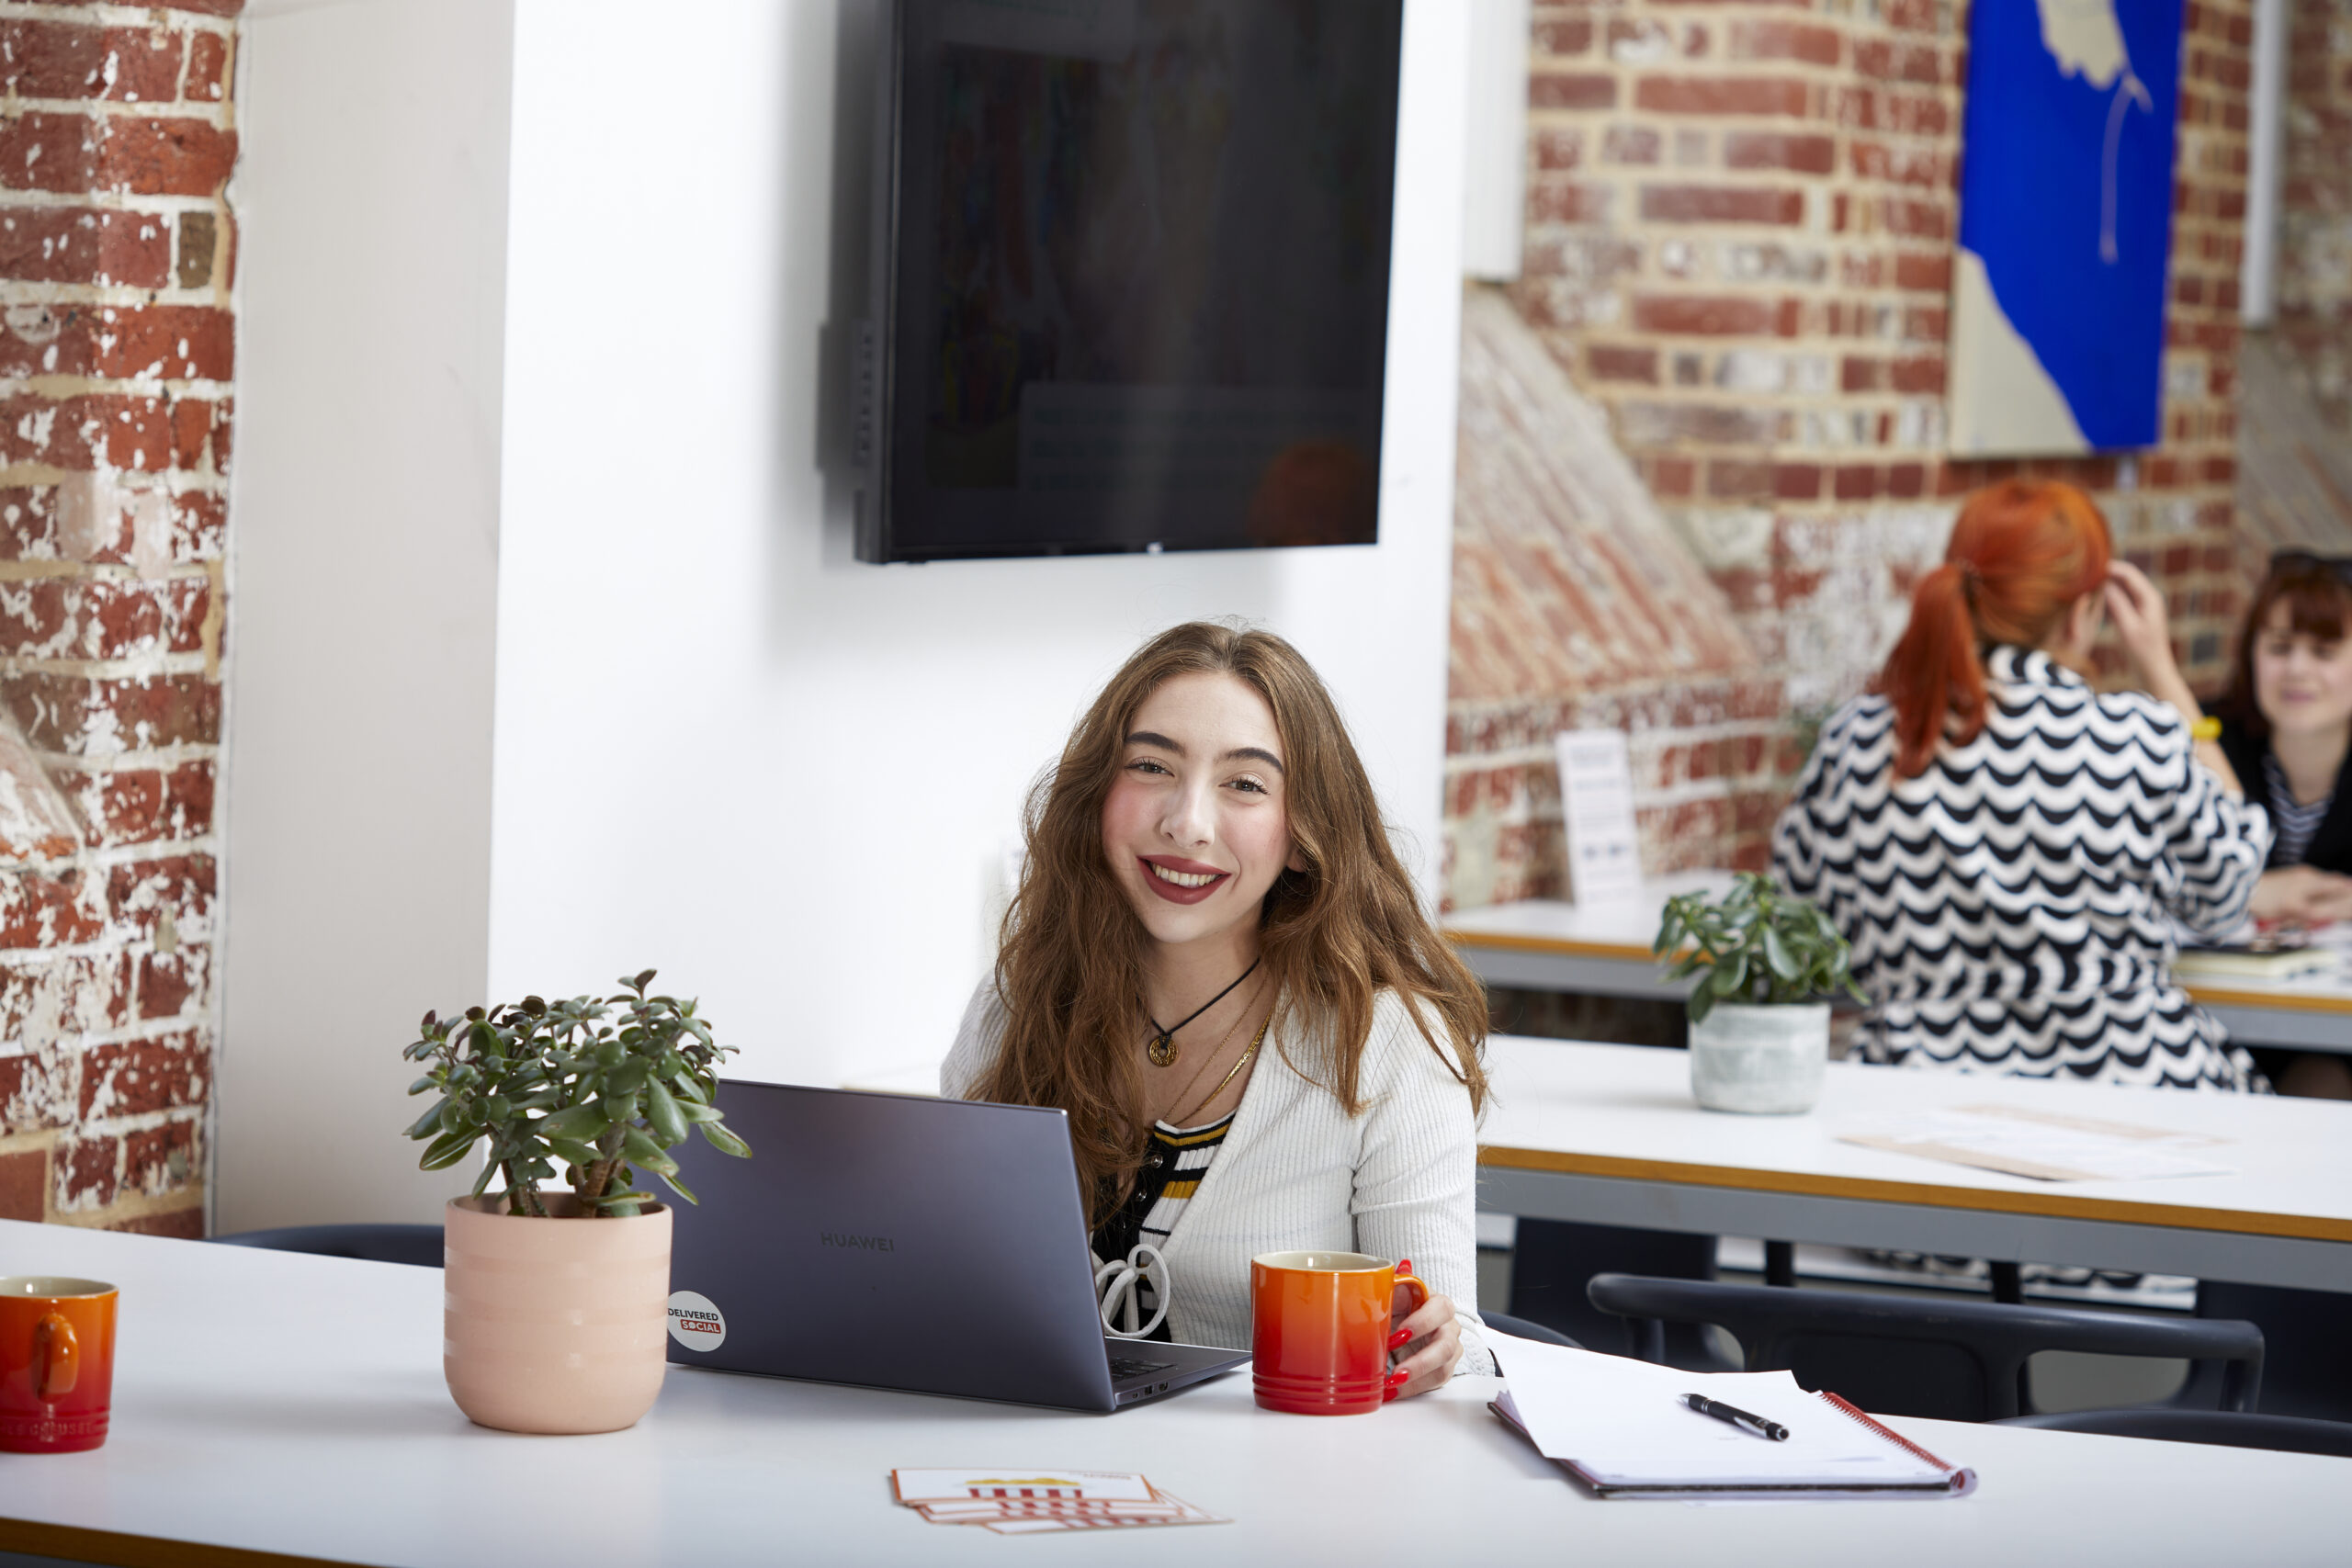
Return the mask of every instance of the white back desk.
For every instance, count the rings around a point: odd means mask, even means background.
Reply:
[[[2342,1561],[2341,1500],[2352,1464],[2337,1460],[1911,1420],[1893,1424],[1945,1458],[1981,1471],[1979,1494],[1958,1501],[1709,1506],[1593,1501],[1500,1428],[1482,1408],[1496,1384],[1483,1378],[1363,1417],[1316,1420],[1256,1412],[1244,1373],[1119,1416],[1091,1416],[674,1369],[653,1412],[626,1433],[571,1438],[516,1437],[469,1426],[447,1399],[439,1371],[441,1282],[438,1271],[13,1223],[0,1224],[6,1271],[96,1275],[123,1287],[113,1436],[101,1450],[72,1456],[0,1456],[0,1549],[134,1564],[266,1562],[254,1554],[416,1568],[1058,1562],[1306,1565],[1339,1562],[1778,1563],[1981,1567],[2003,1561],[2208,1564],[2252,1560],[2283,1566]],[[890,1467],[1041,1464],[1133,1470],[1237,1523],[1045,1542],[932,1526],[889,1502]]]
[[[1488,1043],[1493,1102],[1481,1129],[1480,1208],[1520,1216],[2123,1269],[2352,1292],[2352,1105],[2333,1101],[2158,1090],[1831,1063],[1822,1104],[1804,1117],[1747,1116],[1702,1111],[1692,1102],[1684,1052],[1496,1035]],[[1837,1130],[1866,1115],[1992,1103],[2208,1134],[2226,1141],[2209,1152],[2236,1175],[2129,1181],[2051,1183],[1838,1142]]]
[[[1679,999],[1688,994],[1689,981],[1668,983],[1650,950],[1666,897],[1688,891],[1717,892],[1728,885],[1729,873],[1708,871],[1661,877],[1645,885],[1641,898],[1611,908],[1585,908],[1557,901],[1532,900],[1458,911],[1447,917],[1442,929],[1464,960],[1490,985],[1605,996]],[[2186,988],[2240,1043],[2352,1054],[2352,969],[2338,969],[2288,980],[2188,984]]]

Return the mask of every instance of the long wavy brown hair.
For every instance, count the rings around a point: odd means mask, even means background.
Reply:
[[[1272,709],[1283,751],[1287,825],[1303,870],[1283,872],[1264,899],[1260,931],[1263,969],[1277,984],[1277,1014],[1269,1032],[1284,1063],[1330,1091],[1351,1118],[1363,1109],[1358,1075],[1379,990],[1396,991],[1428,1044],[1482,1109],[1487,1012],[1480,984],[1435,931],[1393,848],[1365,769],[1327,691],[1306,660],[1285,640],[1264,631],[1197,622],[1169,628],[1130,657],[1080,720],[1057,763],[1032,790],[1023,821],[1027,852],[1018,891],[1002,922],[995,978],[1008,1018],[1001,1052],[975,1098],[1067,1111],[1080,1173],[1098,1225],[1131,1190],[1148,1141],[1137,1046],[1149,1034],[1142,987],[1148,933],[1114,878],[1102,845],[1102,808],[1122,764],[1133,716],[1164,681],[1192,673],[1228,674],[1250,686]]]

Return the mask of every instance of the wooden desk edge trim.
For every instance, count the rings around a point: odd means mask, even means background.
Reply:
[[[1510,933],[1492,933],[1443,928],[1445,939],[1457,947],[1470,947],[1595,958],[1654,964],[1664,963],[1645,946]]]
[[[350,1561],[316,1558],[0,1517],[0,1549],[74,1562],[116,1565],[119,1568],[365,1568]]]
[[[1869,1201],[2271,1236],[2334,1243],[2352,1242],[2352,1221],[2311,1216],[2209,1210],[2176,1205],[1988,1189],[1956,1189],[1921,1183],[1716,1167],[1481,1145],[1478,1163],[1487,1167]]]
[[[1655,964],[1663,963],[1647,947],[1519,933],[1487,932],[1446,927],[1443,935],[1454,946]],[[2251,1010],[2352,1015],[2352,998],[2233,989],[2184,980],[2181,987],[2199,1003]]]

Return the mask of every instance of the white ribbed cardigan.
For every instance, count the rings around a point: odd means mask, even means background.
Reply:
[[[1160,1251],[1170,1277],[1170,1329],[1176,1341],[1247,1349],[1251,1339],[1250,1259],[1257,1254],[1283,1250],[1360,1251],[1388,1258],[1409,1258],[1419,1278],[1455,1303],[1464,1350],[1455,1372],[1489,1372],[1493,1364],[1478,1336],[1475,1225],[1476,1130],[1468,1093],[1416,1029],[1399,998],[1385,990],[1378,997],[1360,1069],[1361,1114],[1351,1120],[1332,1094],[1290,1065],[1315,1068],[1294,1025],[1271,1037],[1251,1073],[1231,1128]],[[991,981],[984,981],[971,1000],[940,1077],[944,1096],[969,1099],[999,1050],[1007,1016]]]

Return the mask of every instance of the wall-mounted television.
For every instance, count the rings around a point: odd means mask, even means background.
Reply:
[[[857,554],[866,561],[1353,544],[1376,542],[1403,0],[895,0],[881,61],[873,337],[861,355],[862,489]]]

